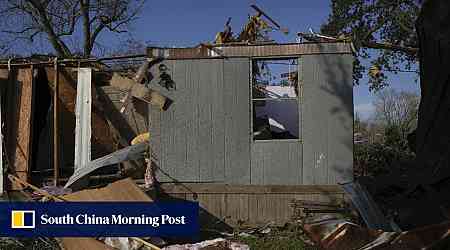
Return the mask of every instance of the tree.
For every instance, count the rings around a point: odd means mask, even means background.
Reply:
[[[412,71],[418,60],[418,44],[417,35],[415,29],[415,22],[419,14],[421,1],[413,0],[331,0],[332,11],[328,18],[328,20],[321,28],[321,33],[343,39],[352,41],[356,50],[358,57],[354,65],[354,84],[358,84],[364,72],[368,70],[370,78],[369,78],[370,90],[378,90],[387,85],[386,76],[383,72],[388,71],[398,72],[402,70]],[[369,60],[370,66],[368,67],[363,65],[364,60]]]
[[[385,130],[386,144],[392,145],[407,146],[407,136],[417,125],[418,110],[419,102],[419,96],[413,93],[403,91],[399,92],[391,88],[385,89],[377,93],[376,98],[373,104],[375,108],[375,118],[380,124],[384,126]]]
[[[13,42],[26,40],[32,43],[38,37],[45,37],[51,45],[55,51],[57,56],[66,58],[78,55],[82,57],[87,57],[91,56],[99,35],[105,31],[120,33],[127,32],[125,27],[133,21],[134,21],[146,0],[2,0],[0,4],[0,11],[3,21],[1,25],[0,36],[9,38],[7,42],[2,45],[4,46]],[[77,51],[76,46],[68,46],[69,41],[82,45],[82,51]]]

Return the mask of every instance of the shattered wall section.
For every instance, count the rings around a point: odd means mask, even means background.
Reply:
[[[68,69],[61,69],[59,73],[59,97],[61,110],[60,119],[60,126],[59,130],[61,143],[59,144],[64,147],[61,153],[64,160],[65,161],[61,163],[65,166],[73,166],[74,156],[74,148],[75,116],[76,90],[77,84],[76,77],[76,73]],[[92,158],[97,158],[103,156],[116,150],[116,143],[110,130],[107,120],[104,115],[104,109],[102,103],[98,102],[95,84],[93,82],[92,91],[92,137]],[[48,83],[53,90],[54,68],[46,68]]]

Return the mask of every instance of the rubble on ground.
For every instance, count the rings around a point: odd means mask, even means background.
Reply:
[[[329,250],[356,249],[361,250],[392,250],[432,249],[437,246],[450,241],[450,221],[445,222],[408,231],[402,232],[387,232],[380,230],[373,230],[348,221],[343,219],[328,218],[324,219],[317,218],[317,219],[303,225],[305,231],[313,241],[319,245],[324,249]]]
[[[221,238],[216,239],[203,241],[198,243],[191,244],[177,245],[173,245],[162,248],[162,250],[250,250],[250,249],[247,245],[235,242]]]

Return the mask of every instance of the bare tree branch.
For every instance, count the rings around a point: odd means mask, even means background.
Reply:
[[[100,34],[106,31],[118,33],[128,32],[124,27],[134,21],[142,8],[146,0],[42,0],[1,0],[0,5],[0,13],[4,16],[8,16],[8,23],[0,27],[0,32],[7,37],[25,39],[31,41],[38,35],[45,34],[49,42],[56,52],[59,57],[72,57],[74,52],[79,51],[78,45],[82,44],[82,57],[90,57],[93,49]],[[78,39],[78,35],[74,33],[79,27],[82,32],[82,43],[77,43],[73,43],[74,39]],[[67,44],[71,43],[72,51]]]

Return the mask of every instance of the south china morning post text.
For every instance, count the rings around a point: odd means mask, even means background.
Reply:
[[[10,202],[0,203],[0,213],[9,216],[0,216],[0,237],[39,237],[43,236],[50,237],[145,237],[149,236],[191,238],[196,238],[199,234],[200,228],[198,219],[199,207],[197,202],[186,201],[176,202],[51,202],[40,203],[32,202]]]
[[[75,216],[68,214],[61,216],[54,217],[47,214],[42,214],[40,217],[40,224],[43,225],[148,225],[156,228],[162,225],[187,225],[186,216],[176,216],[176,217],[165,214],[158,216],[148,216],[144,215],[136,216],[126,216],[119,214],[113,214],[110,216],[98,216],[94,214],[79,214]]]

